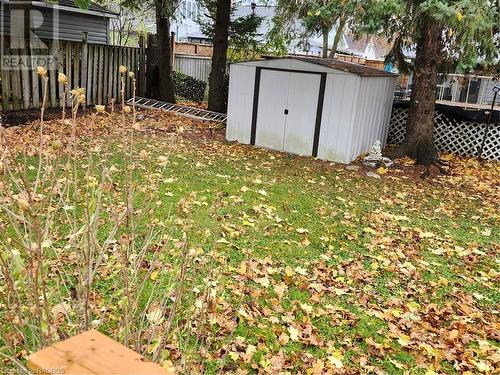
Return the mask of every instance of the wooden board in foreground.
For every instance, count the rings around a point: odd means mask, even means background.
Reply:
[[[39,373],[57,375],[95,374],[146,375],[167,375],[167,370],[154,363],[147,361],[144,357],[111,339],[95,330],[91,330],[55,344],[31,355],[28,360],[28,366],[35,374]]]

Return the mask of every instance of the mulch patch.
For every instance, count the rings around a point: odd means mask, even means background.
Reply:
[[[31,110],[13,111],[9,111],[1,113],[0,116],[1,121],[0,124],[6,128],[16,126],[21,126],[25,125],[30,124],[40,119],[40,109],[29,109]],[[45,121],[60,119],[62,116],[62,110],[59,108],[53,109],[48,107],[45,111],[44,116]],[[80,110],[78,115],[81,116],[86,114],[91,113],[91,109],[89,108],[85,110]],[[71,115],[71,109],[68,108],[66,112],[68,117],[72,116]]]

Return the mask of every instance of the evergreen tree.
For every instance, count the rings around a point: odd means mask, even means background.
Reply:
[[[362,9],[358,21],[359,31],[386,35],[394,44],[388,59],[398,63],[399,68],[413,71],[414,76],[405,141],[391,157],[411,156],[420,164],[430,165],[436,161],[437,155],[433,137],[437,77],[438,69],[446,69],[464,72],[476,69],[480,66],[498,62],[499,54],[498,46],[500,39],[498,28],[500,24],[499,3],[495,0],[367,0],[362,3]],[[405,52],[412,49],[416,49],[415,63],[408,63]]]

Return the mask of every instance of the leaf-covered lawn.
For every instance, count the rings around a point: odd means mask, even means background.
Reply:
[[[400,161],[379,180],[366,177],[363,171],[347,171],[340,165],[224,142],[223,131],[167,115],[150,113],[135,133],[132,160],[128,163],[123,133],[103,131],[109,120],[99,120],[96,130],[85,128],[81,134],[82,144],[91,143],[94,150],[93,158],[80,157],[78,167],[82,170],[81,186],[95,187],[101,176],[102,163],[106,163],[115,190],[103,204],[109,214],[123,203],[123,181],[129,164],[134,184],[134,208],[148,219],[139,223],[135,240],[138,250],[150,224],[168,228],[158,243],[158,254],[150,255],[148,286],[142,291],[149,331],[165,324],[180,290],[177,275],[183,267],[182,294],[167,342],[161,344],[159,362],[172,371],[191,373],[394,373],[491,373],[500,367],[499,274],[500,233],[499,229],[500,165],[448,157],[452,174],[421,181],[408,161]],[[113,304],[119,293],[112,281],[119,267],[119,257],[110,246],[108,256],[98,271],[91,300],[94,326],[101,331],[124,342],[123,332],[117,328],[121,310]],[[58,338],[77,333],[82,327],[70,297],[61,292],[54,306],[65,302],[71,319],[53,309]],[[51,242],[59,256],[49,261],[52,266],[71,268],[72,249],[66,246],[71,229],[61,224]],[[20,151],[35,141],[36,128],[13,130],[9,135]],[[65,145],[69,132],[61,123],[53,125],[48,141],[61,138]],[[141,341],[130,346],[148,355],[154,353],[158,341]],[[148,305],[147,299],[156,292],[170,296],[167,306]],[[186,237],[189,262],[179,262],[184,232]],[[3,221],[2,245],[8,244],[8,224]],[[10,319],[5,303],[0,318]],[[107,224],[103,218],[100,236],[105,236]],[[57,151],[56,158],[69,158],[65,151]],[[36,167],[36,157],[27,160]]]

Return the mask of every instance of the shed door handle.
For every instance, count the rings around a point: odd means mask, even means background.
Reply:
[[[288,115],[289,114],[289,110],[287,109],[285,109],[284,112],[285,115]]]

